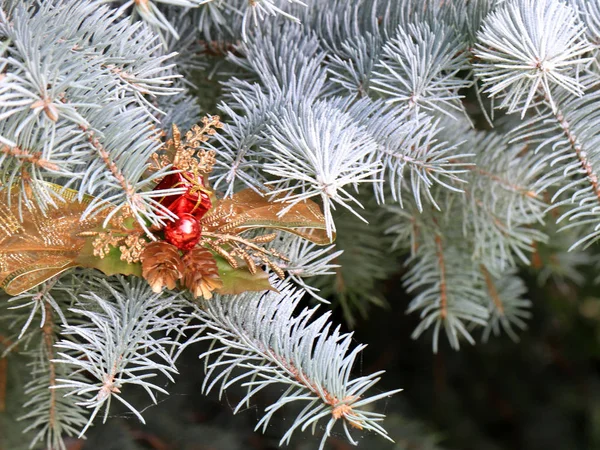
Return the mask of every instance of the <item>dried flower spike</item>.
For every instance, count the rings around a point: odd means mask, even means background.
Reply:
[[[125,239],[124,244],[119,247],[120,252],[121,250],[121,255],[120,259],[129,263],[135,263],[139,261],[144,250],[148,243],[141,235],[137,234],[131,234]]]

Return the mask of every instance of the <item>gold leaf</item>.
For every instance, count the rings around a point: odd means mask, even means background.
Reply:
[[[251,273],[247,267],[243,266],[235,268],[231,267],[227,261],[219,255],[214,255],[218,269],[219,277],[223,285],[214,291],[222,295],[235,295],[249,291],[264,291],[268,290],[277,291],[270,283],[268,274],[263,270],[258,267],[255,273]]]
[[[283,216],[278,214],[288,206],[285,202],[278,202],[260,194],[251,189],[246,189],[235,194],[230,198],[218,201],[214,207],[202,220],[203,230],[210,232],[234,234],[238,234],[246,230],[258,228],[267,228],[280,230],[295,234],[316,244],[323,245],[331,243],[327,235],[324,217],[318,205],[310,200],[298,203],[292,207]]]

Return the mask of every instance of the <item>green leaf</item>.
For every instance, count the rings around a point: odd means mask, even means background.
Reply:
[[[129,263],[120,259],[121,255],[121,251],[117,247],[112,247],[107,255],[102,259],[93,255],[93,250],[92,239],[88,239],[86,243],[75,261],[77,265],[90,268],[94,268],[100,270],[108,276],[117,274],[142,276],[142,272],[141,263]]]
[[[217,265],[220,277],[223,283],[223,287],[215,291],[220,294],[228,294],[233,295],[242,293],[248,291],[259,291],[270,290],[277,291],[270,285],[268,274],[263,270],[258,267],[256,273],[252,274],[246,265],[240,266],[234,269],[225,259],[218,255],[214,255]]]

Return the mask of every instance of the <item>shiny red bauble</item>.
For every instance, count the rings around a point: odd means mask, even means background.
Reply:
[[[165,227],[164,232],[165,240],[181,250],[186,251],[194,248],[201,238],[201,227],[198,221],[194,215],[187,213],[182,213],[177,220],[171,222]]]
[[[160,190],[176,188],[186,188],[186,192],[182,194],[170,195],[161,198],[159,202],[180,218],[184,214],[191,214],[200,220],[212,206],[209,195],[201,190],[204,186],[204,182],[202,176],[196,175],[190,172],[182,172],[165,176],[155,188],[155,190]]]

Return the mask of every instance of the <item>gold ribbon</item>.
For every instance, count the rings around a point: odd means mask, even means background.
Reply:
[[[0,286],[10,295],[17,295],[34,287],[54,276],[59,274],[70,268],[78,265],[75,261],[86,241],[79,233],[99,227],[105,217],[104,213],[82,221],[81,216],[92,197],[86,195],[81,203],[77,199],[78,192],[48,183],[49,187],[60,195],[63,200],[56,199],[57,207],[50,206],[44,211],[33,202],[23,203],[19,213],[19,195],[17,191],[1,193],[0,202]]]

